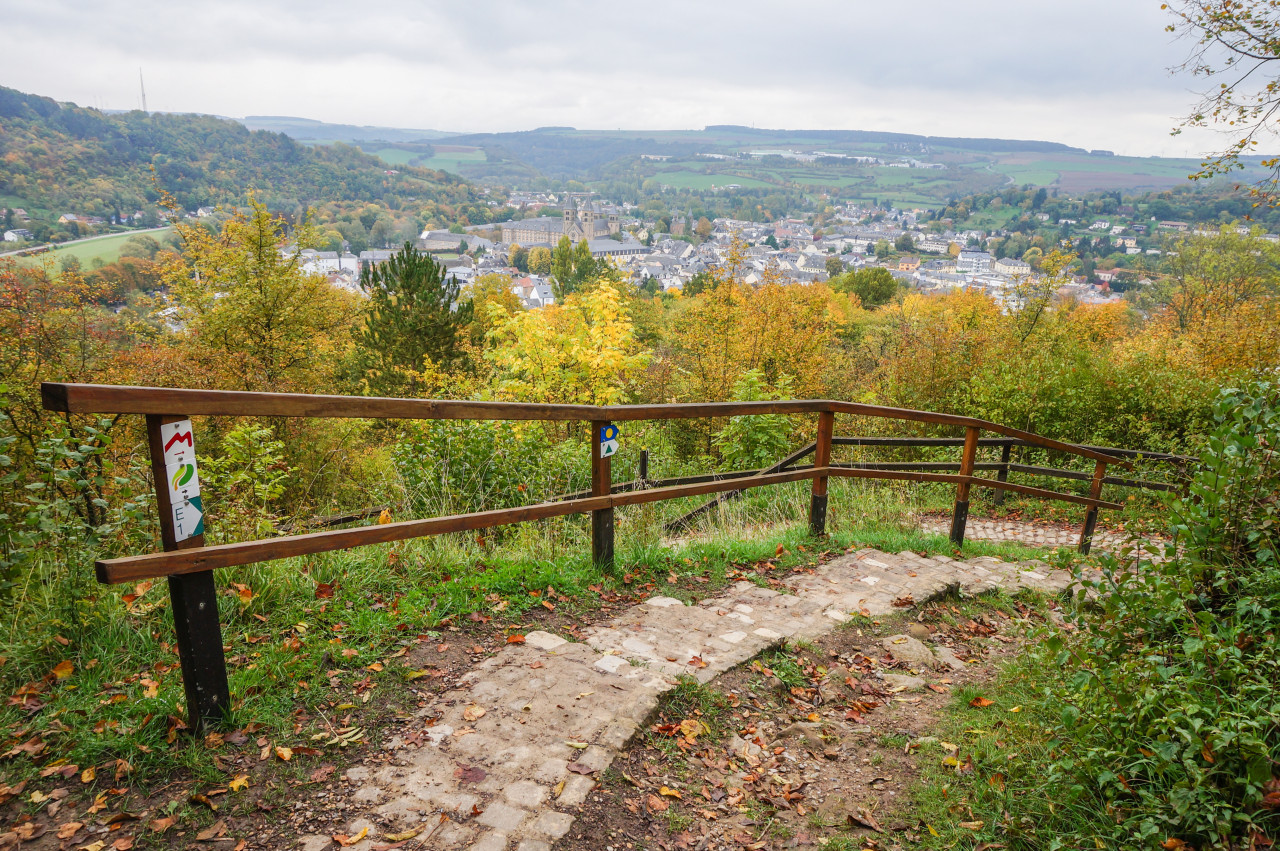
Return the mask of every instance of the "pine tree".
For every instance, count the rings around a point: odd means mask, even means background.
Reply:
[[[429,388],[429,377],[440,369],[454,365],[458,358],[460,338],[472,320],[472,303],[459,301],[460,287],[455,277],[446,278],[444,266],[406,241],[404,247],[383,264],[366,266],[361,271],[360,285],[370,298],[365,325],[356,334],[359,359],[369,390],[379,394],[416,393]]]

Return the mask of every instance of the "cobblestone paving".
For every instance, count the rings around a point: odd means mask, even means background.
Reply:
[[[458,686],[421,711],[376,760],[345,772],[356,788],[352,799],[365,808],[365,815],[348,826],[348,836],[369,828],[366,838],[351,848],[362,851],[416,828],[428,848],[486,851],[545,851],[570,828],[577,810],[596,783],[594,779],[648,721],[662,695],[684,673],[705,682],[788,638],[816,638],[858,613],[873,616],[889,613],[908,596],[917,605],[954,588],[966,595],[1025,586],[1059,594],[1070,584],[1069,574],[1050,571],[1042,562],[1008,563],[993,558],[955,559],[863,549],[787,580],[783,593],[741,581],[717,596],[689,606],[674,598],[654,597],[604,624],[584,630],[585,642],[576,643],[546,632],[529,632],[523,644],[511,645],[464,676]],[[317,851],[333,845],[328,835],[301,838],[302,848]]]
[[[969,517],[966,524],[965,539],[1018,542],[1045,548],[1077,548],[1081,528],[1066,528],[1017,520],[977,518]],[[1097,528],[1092,539],[1091,552],[1118,552],[1131,541],[1127,532]],[[927,516],[919,518],[919,526],[922,532],[950,535],[951,519]]]

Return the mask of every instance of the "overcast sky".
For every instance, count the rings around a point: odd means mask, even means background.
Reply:
[[[1186,56],[1187,46],[1163,30],[1169,19],[1157,0],[989,0],[868,3],[863,0],[692,0],[627,3],[569,0],[434,2],[427,0],[306,0],[95,0],[0,0],[0,85],[109,110],[139,108],[138,68],[143,69],[149,109],[228,115],[290,115],[341,123],[478,131],[518,130],[553,124],[583,128],[676,129],[728,123],[780,128],[868,129],[939,135],[1040,139],[1137,155],[1197,155],[1221,146],[1221,137],[1203,131],[1172,138],[1169,131],[1193,103],[1196,80],[1168,73]]]

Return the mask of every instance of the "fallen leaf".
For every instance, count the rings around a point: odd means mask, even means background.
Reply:
[[[291,748],[278,746],[273,750],[278,758],[283,761],[290,761],[293,755],[293,751]]]
[[[775,551],[775,555],[779,557],[783,555],[786,551],[786,550],[783,544],[778,544]]]
[[[149,829],[154,832],[162,834],[174,826],[176,820],[172,817],[164,817],[153,820],[149,824]]]
[[[365,838],[368,835],[369,829],[367,825],[357,834],[353,836],[349,836],[341,834],[332,835],[333,840],[340,846],[347,847],[356,844]]]
[[[682,794],[680,790],[670,788],[664,785],[659,788],[659,795],[667,797],[673,797],[678,799],[682,799]]]
[[[565,741],[565,744],[570,747],[576,749],[585,749],[589,746],[586,742]]]
[[[484,781],[488,773],[479,767],[471,766],[459,766],[454,773],[454,777],[462,782],[473,783],[478,783]]]
[[[85,825],[80,822],[67,822],[59,827],[56,835],[59,840],[69,840]]]
[[[234,792],[242,790],[248,787],[249,783],[247,774],[240,774],[228,783],[228,788]]]
[[[1172,851],[1176,851],[1176,849],[1182,849],[1186,847],[1186,843],[1177,838],[1168,838],[1160,844],[1160,847]]]
[[[104,841],[96,841],[87,845],[79,847],[79,851],[102,851],[106,846]]]
[[[474,722],[483,717],[486,713],[485,709],[475,704],[471,704],[464,708],[463,715],[464,719],[469,722]]]
[[[506,643],[511,644],[520,644],[525,643],[525,635],[509,635],[506,640]]]
[[[570,772],[586,776],[589,776],[595,773],[595,769],[592,769],[578,762],[574,761],[567,764],[566,768]]]
[[[334,596],[335,588],[334,584],[324,583],[318,583],[315,592],[315,599],[329,599]]]
[[[857,808],[856,814],[847,814],[847,821],[854,826],[867,828],[880,833],[884,833],[884,829],[866,808],[861,806]]]
[[[129,851],[133,848],[134,842],[134,837],[121,837],[113,842],[111,847],[116,851]]]
[[[976,708],[984,708],[993,705],[995,701],[979,696],[970,701],[969,705]]]
[[[666,811],[669,807],[669,803],[657,796],[651,794],[647,797],[646,802],[650,810],[656,812],[661,812]]]
[[[72,662],[68,660],[63,660],[53,667],[52,674],[57,680],[61,680],[71,676],[74,671],[74,666]]]
[[[392,522],[392,516],[390,510],[384,508],[381,512],[378,519],[378,525],[384,525]]]
[[[383,834],[384,838],[392,842],[402,842],[413,838],[419,834],[421,830],[411,829],[406,831],[398,833],[391,833]]]
[[[977,821],[962,821],[958,822],[959,826],[966,829],[977,831],[982,829],[984,825],[983,821],[979,820]]]
[[[697,668],[707,668],[707,663],[699,656],[693,656],[688,663],[689,666]]]
[[[226,825],[223,820],[219,820],[204,830],[196,834],[196,841],[209,841],[217,837],[224,835],[226,831]]]

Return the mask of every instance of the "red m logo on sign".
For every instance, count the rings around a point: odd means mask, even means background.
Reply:
[[[175,433],[167,442],[163,448],[166,452],[176,443],[184,443],[189,447],[193,448],[193,444],[192,433],[189,431],[185,433]]]

